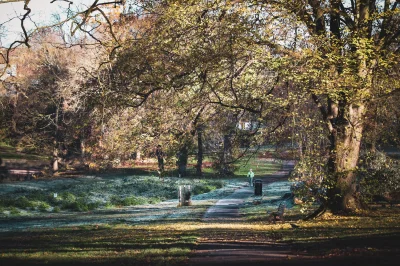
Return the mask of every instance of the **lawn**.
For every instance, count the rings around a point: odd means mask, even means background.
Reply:
[[[209,223],[202,220],[203,215],[207,208],[219,199],[224,198],[246,182],[243,178],[250,167],[254,169],[256,176],[270,174],[282,168],[279,163],[252,156],[239,161],[235,177],[228,179],[216,178],[204,179],[167,177],[163,180],[151,175],[96,175],[77,178],[63,178],[47,180],[40,180],[0,185],[0,265],[184,265],[189,263],[194,249],[205,242],[244,245],[252,247],[267,245],[273,249],[283,248],[292,254],[278,261],[303,264],[302,258],[323,263],[338,259],[346,260],[353,257],[367,265],[368,261],[385,260],[391,265],[391,258],[398,258],[400,251],[398,240],[400,233],[400,206],[376,207],[350,215],[336,215],[328,214],[311,221],[302,221],[305,215],[299,206],[289,206],[285,213],[285,221],[274,224],[267,221],[267,211],[276,208],[272,199],[267,198],[260,204],[255,204],[251,197],[241,209],[241,218],[234,222]],[[195,192],[193,206],[177,208],[176,189],[181,184],[192,184]],[[54,192],[59,193],[55,199]]]
[[[382,257],[387,260],[398,256],[400,249],[397,242],[400,235],[400,210],[397,206],[390,208],[380,208],[361,212],[357,215],[345,216],[326,215],[316,220],[306,222],[298,220],[301,216],[299,209],[295,208],[289,210],[286,216],[286,222],[282,223],[272,224],[262,220],[255,222],[219,223],[204,223],[199,221],[171,222],[161,222],[150,225],[134,225],[123,223],[104,225],[93,225],[44,229],[32,229],[25,231],[6,232],[0,233],[0,264],[5,265],[35,265],[40,264],[59,265],[184,265],[188,263],[192,251],[198,243],[203,242],[247,244],[252,243],[256,245],[266,244],[278,247],[286,246],[293,256],[292,260],[296,260],[296,256],[302,255],[314,260],[348,259],[349,257],[378,258]],[[299,227],[293,228],[293,224]],[[284,257],[283,262],[288,259]]]

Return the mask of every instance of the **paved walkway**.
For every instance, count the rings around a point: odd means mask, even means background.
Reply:
[[[190,260],[188,265],[220,265],[224,264],[231,265],[243,265],[250,262],[254,265],[256,263],[278,261],[288,258],[291,254],[289,249],[285,246],[273,244],[252,242],[240,243],[200,242]],[[242,218],[239,213],[240,206],[250,197],[254,194],[254,187],[241,187],[225,198],[220,200],[213,206],[208,209],[203,218],[203,222],[218,223],[224,223],[243,222]],[[275,173],[259,179],[263,181],[263,191],[265,191],[268,184],[279,181],[285,181],[294,166],[294,161],[285,161],[282,170]]]
[[[235,192],[225,198],[220,200],[213,206],[208,209],[204,216],[203,221],[208,222],[219,222],[223,221],[226,222],[229,220],[237,220],[240,216],[239,211],[240,205],[244,203],[246,199],[254,195],[254,187],[247,186],[249,187],[243,187],[234,191]],[[265,190],[267,184],[278,181],[286,180],[291,170],[293,170],[294,165],[294,161],[288,161],[283,164],[282,170],[275,173],[262,178],[255,178],[257,179],[261,179],[263,184],[263,190]]]

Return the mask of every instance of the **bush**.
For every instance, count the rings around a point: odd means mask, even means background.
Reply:
[[[36,191],[33,192],[28,195],[28,199],[32,200],[33,201],[47,201],[49,199],[48,195],[44,193],[41,191],[36,190]]]
[[[147,202],[147,200],[145,198],[141,197],[137,197],[131,196],[133,197],[126,197],[122,202],[124,207],[125,206],[130,206],[146,204]]]
[[[195,185],[192,189],[192,193],[195,195],[206,193],[207,193],[211,191],[216,189],[216,186],[209,185],[203,184],[198,184],[200,185]]]
[[[219,180],[201,180],[199,183],[195,184],[192,188],[192,193],[195,195],[206,193],[207,193],[216,189],[222,188],[224,186],[224,182]]]
[[[114,206],[111,202],[106,202],[105,206],[104,207],[108,209],[111,208],[115,207]]]
[[[21,197],[19,197],[14,203],[16,207],[24,209],[34,208],[36,205],[35,203],[29,200],[24,196]]]
[[[20,210],[16,209],[18,208],[12,207],[10,209],[10,214],[12,215],[16,215],[20,214]]]
[[[317,201],[320,203],[326,200],[326,195],[327,189],[332,181],[329,177],[326,165],[326,157],[315,151],[311,151],[310,153],[305,155],[296,165],[290,176],[290,181],[294,181],[291,190],[295,197],[294,202],[302,204],[301,211],[304,212],[309,211]]]
[[[364,202],[371,202],[375,196],[380,196],[390,201],[394,194],[400,194],[400,165],[399,161],[386,156],[384,153],[378,152],[373,153],[365,153],[360,159],[360,167],[358,171],[359,192],[361,200]]]
[[[69,192],[64,192],[60,194],[61,201],[60,199],[61,204],[61,208],[64,209],[76,209],[77,206],[75,202],[76,202],[76,198],[77,199],[75,195]]]
[[[148,203],[147,199],[143,197],[137,197],[133,196],[124,198],[117,196],[113,196],[110,200],[111,204],[118,206],[129,206],[140,205]]]
[[[51,206],[47,203],[45,202],[41,202],[38,207],[38,210],[42,212],[46,212]]]

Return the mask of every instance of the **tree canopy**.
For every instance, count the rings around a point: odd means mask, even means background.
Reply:
[[[380,0],[319,1],[241,0],[190,1],[145,0],[141,1],[95,1],[85,9],[74,12],[68,8],[68,17],[52,25],[27,32],[23,24],[29,15],[29,1],[25,1],[25,15],[20,18],[23,37],[2,50],[2,60],[8,67],[12,62],[12,53],[22,53],[17,48],[20,44],[37,50],[31,43],[37,36],[58,33],[60,42],[50,41],[54,47],[80,55],[80,49],[91,52],[67,66],[55,65],[57,71],[65,70],[63,75],[54,80],[54,72],[42,74],[52,78],[46,81],[53,98],[60,101],[57,106],[68,105],[86,121],[85,126],[77,126],[69,139],[91,139],[110,149],[127,146],[120,143],[135,143],[132,149],[125,149],[126,153],[145,149],[157,142],[171,143],[171,153],[185,154],[195,146],[195,135],[200,129],[208,135],[201,136],[222,150],[220,158],[221,168],[229,172],[228,165],[233,159],[235,144],[242,145],[244,139],[258,145],[279,142],[295,144],[298,148],[299,162],[296,172],[299,180],[312,179],[321,189],[321,210],[328,208],[337,212],[354,210],[360,207],[358,170],[361,149],[376,149],[376,142],[397,144],[399,139],[386,133],[382,126],[398,131],[398,109],[395,103],[400,86],[399,75],[400,1]],[[52,121],[57,121],[54,156],[58,157],[59,143],[67,143],[64,133],[61,138],[58,109],[54,106]],[[252,122],[255,128],[243,135],[236,126],[242,118]],[[13,86],[34,88],[33,84],[24,84],[20,80],[2,85],[9,89]],[[381,122],[389,116],[396,118],[386,125]],[[103,145],[107,138],[118,145]],[[46,48],[42,54],[48,58],[50,50]],[[71,30],[67,35],[64,26],[68,24]],[[101,137],[96,140],[94,132],[100,132]],[[8,120],[15,124],[15,117]]]

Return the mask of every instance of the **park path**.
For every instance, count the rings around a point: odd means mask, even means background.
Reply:
[[[230,220],[234,221],[240,219],[239,211],[240,207],[245,201],[245,200],[254,195],[254,187],[246,186],[236,190],[231,194],[224,198],[216,202],[216,204],[208,209],[205,214],[203,218],[203,222],[226,222]],[[266,189],[266,185],[274,182],[286,180],[294,167],[294,161],[285,161],[283,165],[281,170],[276,172],[273,174],[263,177],[257,177],[254,179],[261,179],[263,184],[263,190],[264,194],[270,192]]]
[[[196,247],[188,263],[190,266],[207,265],[243,265],[250,263],[253,265],[267,262],[278,262],[291,256],[290,248],[284,245],[278,245],[274,243],[259,243],[255,241],[250,241],[243,243],[228,242],[224,241],[220,242],[202,240]],[[204,215],[203,222],[210,223],[242,223],[244,221],[239,212],[241,205],[245,203],[248,198],[254,196],[254,187],[247,186],[238,189],[225,198],[220,200],[213,206],[208,209]],[[281,183],[287,180],[291,170],[293,170],[295,161],[285,161],[281,170],[265,177],[256,177],[256,179],[261,179],[263,184],[263,194],[268,196],[269,190],[278,188],[278,196],[283,196],[287,191],[287,187],[281,190]],[[275,197],[277,196],[275,191]]]

